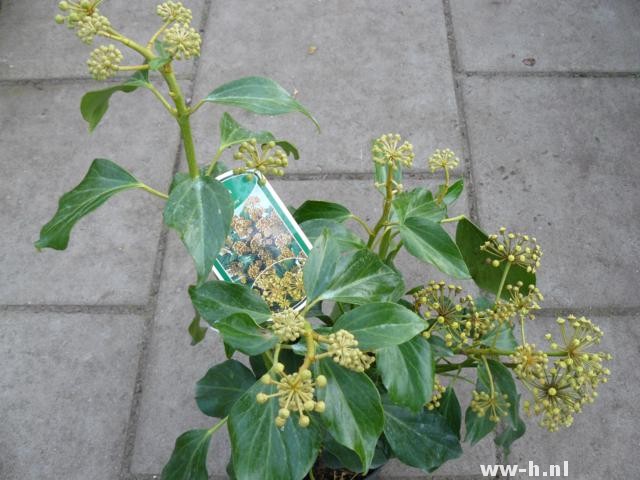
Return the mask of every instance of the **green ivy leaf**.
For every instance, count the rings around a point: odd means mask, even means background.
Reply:
[[[437,359],[440,358],[444,358],[454,356],[455,354],[451,348],[447,346],[444,340],[440,337],[432,334],[428,340],[431,346],[433,357]]]
[[[235,145],[255,138],[258,143],[261,144],[276,140],[272,133],[265,131],[260,131],[254,132],[243,127],[229,114],[225,112],[220,122],[220,150],[225,149]]]
[[[427,327],[425,321],[414,312],[396,303],[377,302],[362,305],[348,311],[339,317],[334,326],[334,331],[345,329],[352,333],[358,341],[358,347],[364,350],[376,350],[401,344],[408,341]]]
[[[229,416],[229,431],[232,449],[233,468],[237,478],[244,480],[301,480],[312,467],[320,450],[321,436],[316,417],[312,418],[310,425],[306,428],[298,427],[296,420],[297,414],[293,414],[282,430],[276,427],[274,420],[278,414],[279,406],[277,399],[273,399],[264,404],[257,404],[256,393],[263,392],[267,394],[275,393],[275,385],[266,386],[257,381],[234,405]]]
[[[248,314],[256,323],[260,324],[269,319],[271,315],[269,307],[256,291],[247,286],[215,280],[206,282],[198,286],[190,286],[189,292],[193,305],[203,318],[211,325],[216,327],[217,322],[233,314],[240,313]]]
[[[346,468],[352,472],[357,473],[364,473],[361,462],[357,454],[353,451],[335,441],[330,435],[326,435],[323,441],[323,450],[321,456],[321,462],[329,468],[337,470]],[[387,463],[390,458],[388,452],[384,450],[389,450],[382,437],[377,441],[373,459],[369,469],[375,469],[380,467]]]
[[[318,238],[322,235],[325,230],[329,231],[332,239],[338,243],[342,250],[350,250],[361,249],[366,247],[361,238],[344,225],[334,220],[317,218],[318,219],[308,220],[300,224],[301,227],[311,242],[315,243]]]
[[[233,213],[233,202],[228,190],[218,181],[211,177],[200,176],[196,178],[187,178],[176,183],[170,193],[164,211],[164,221],[167,226],[177,231],[181,239],[194,260],[199,283],[205,281],[209,275],[216,257],[220,250],[228,233]]]
[[[430,345],[422,336],[419,335],[402,344],[385,348],[376,352],[376,368],[380,373],[384,384],[392,401],[396,404],[406,407],[414,411],[419,411],[431,399],[435,372],[435,363],[432,357]]]
[[[404,293],[404,283],[401,275],[385,264],[371,250],[365,249],[344,251],[338,242],[330,237],[330,233],[326,230],[316,241],[304,268],[304,284],[309,303],[321,300],[332,300],[356,304],[396,300]]]
[[[295,145],[287,141],[283,140],[279,140],[275,142],[288,156],[293,156],[294,160],[298,160],[299,158],[299,152]]]
[[[276,115],[294,112],[299,112],[311,119],[319,130],[319,125],[312,115],[282,87],[274,81],[265,77],[247,77],[232,81],[221,86],[212,91],[203,101],[235,106],[262,115]]]
[[[464,188],[464,179],[459,179],[448,187],[446,194],[444,195],[443,202],[448,206],[454,203],[460,196]]]
[[[194,346],[202,341],[205,337],[208,329],[200,325],[200,321],[201,317],[197,312],[193,319],[188,328],[188,331],[192,339],[191,345]]]
[[[84,179],[73,189],[65,194],[60,198],[57,211],[53,217],[40,231],[40,237],[35,243],[36,249],[50,248],[63,251],[68,245],[71,230],[80,219],[95,210],[115,194],[130,189],[143,187],[143,184],[125,170],[110,160],[102,159],[96,159],[92,163]]]
[[[474,445],[492,431],[493,431],[497,424],[489,419],[489,415],[486,414],[481,417],[468,406],[465,415],[465,421],[466,431],[465,440]],[[490,392],[490,381],[484,362],[479,362],[477,369],[476,391],[481,392]]]
[[[512,351],[517,347],[517,343],[513,333],[513,327],[507,322],[499,325],[494,329],[488,332],[480,339],[480,343],[487,346],[501,350]]]
[[[131,76],[128,80],[121,84],[99,90],[86,93],[82,98],[80,108],[83,119],[89,124],[89,131],[92,132],[99,123],[107,111],[109,106],[109,101],[112,95],[117,92],[129,93],[134,91],[138,88],[148,86],[148,72],[144,71],[140,71]]]
[[[154,44],[155,49],[159,56],[149,61],[149,68],[155,71],[159,70],[164,66],[169,63],[172,59],[171,55],[166,51],[164,43],[158,40],[156,40]]]
[[[220,331],[225,343],[237,350],[247,355],[257,355],[266,351],[274,347],[278,342],[278,337],[273,334],[271,330],[266,329],[259,327],[249,315],[242,313],[237,313],[216,322],[215,327]]]
[[[497,294],[503,272],[504,265],[498,268],[494,267],[486,262],[488,258],[494,259],[479,249],[488,239],[488,236],[469,220],[463,219],[458,222],[456,233],[456,242],[460,250],[471,275],[476,284],[482,289]],[[515,285],[518,281],[522,281],[525,286],[531,285],[535,285],[536,281],[535,274],[527,273],[526,270],[516,265],[514,265],[509,271],[504,285]],[[501,296],[508,300],[509,292],[504,288]]]
[[[205,414],[214,417],[222,418],[227,416],[235,403],[246,391],[254,385],[256,379],[252,373],[246,366],[235,360],[228,360],[209,369],[203,378],[196,383],[196,392],[195,396],[196,402],[200,410]]]
[[[351,217],[350,211],[345,207],[337,203],[312,200],[308,200],[303,203],[296,211],[294,215],[295,220],[299,223],[314,219],[329,219],[338,222],[342,222]]]
[[[470,277],[469,271],[458,248],[441,225],[426,218],[411,216],[397,227],[401,237],[408,252],[415,257],[427,263],[432,264],[444,273],[453,277],[462,279]]]
[[[461,435],[460,433],[461,425],[461,409],[460,404],[453,388],[449,387],[448,386],[439,402],[440,404],[437,410],[445,419],[451,429],[460,440]]]
[[[426,472],[432,472],[449,460],[459,457],[462,453],[460,442],[443,417],[437,413],[424,409],[418,413],[414,413],[407,409],[392,404],[385,401],[384,406],[384,433],[394,453],[400,461],[408,465],[419,468]]]
[[[327,430],[338,443],[354,451],[361,460],[363,471],[367,471],[370,467],[374,456],[376,444],[383,428],[384,418],[380,397],[377,389],[367,375],[351,371],[340,366],[331,360],[321,360],[316,367],[317,373],[327,376],[327,387],[317,390],[318,399],[326,402],[326,410],[320,417]]]
[[[435,201],[431,192],[421,187],[413,190],[398,194],[392,203],[393,210],[399,222],[402,224],[409,218],[414,217],[419,217],[427,219],[433,222],[438,222],[444,218],[446,213],[446,208],[442,205],[438,205]]]
[[[161,480],[208,480],[208,474],[206,466],[206,460],[212,434],[212,430],[200,429],[198,430],[191,430],[184,433],[176,440],[175,446],[170,459],[163,469],[161,476]]]

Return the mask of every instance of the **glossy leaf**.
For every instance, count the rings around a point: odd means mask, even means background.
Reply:
[[[431,399],[435,372],[435,363],[432,357],[430,344],[419,334],[407,342],[394,346],[384,348],[376,352],[376,367],[381,376],[384,385],[393,403],[406,407],[414,411],[419,411]]]
[[[460,196],[464,188],[464,179],[459,179],[448,187],[447,191],[442,201],[448,206],[454,203]]]
[[[496,268],[487,263],[487,258],[494,258],[479,249],[488,239],[487,235],[469,220],[464,219],[458,222],[456,233],[456,242],[458,246],[471,275],[475,282],[480,288],[491,292],[497,294],[503,272],[504,264]],[[536,281],[535,275],[518,266],[514,266],[510,270],[507,276],[505,284],[510,284],[515,285],[518,281],[522,281],[525,286],[531,285],[535,285]],[[509,299],[509,292],[505,289],[503,289],[502,298]]]
[[[319,130],[319,125],[309,112],[282,87],[273,80],[262,77],[245,77],[225,84],[215,89],[203,101],[235,106],[262,115],[276,115],[294,112],[300,112],[312,120]]]
[[[198,430],[191,430],[184,433],[176,440],[175,446],[170,459],[163,469],[161,476],[161,480],[208,480],[208,474],[206,466],[206,460],[212,434],[211,430],[200,429]]]
[[[308,200],[303,203],[296,211],[294,215],[295,220],[299,223],[314,219],[330,219],[338,222],[342,222],[351,217],[350,211],[345,207],[337,203],[312,200]]]
[[[262,144],[276,140],[272,133],[265,131],[260,131],[254,132],[243,127],[229,114],[225,112],[220,122],[220,150],[225,149],[235,145],[255,138],[258,144]]]
[[[494,330],[486,333],[480,340],[480,343],[486,346],[506,351],[513,351],[518,345],[514,336],[513,327],[507,322],[498,325]]]
[[[335,441],[330,435],[326,435],[323,442],[323,449],[321,457],[321,461],[326,467],[337,470],[346,468],[352,472],[357,473],[363,473],[362,463],[356,453]],[[384,450],[390,450],[381,437],[377,443],[370,469],[375,469],[381,467],[389,461],[389,452]]]
[[[288,156],[293,156],[294,160],[298,160],[299,158],[299,152],[295,145],[287,141],[283,140],[279,140],[275,142]]]
[[[440,358],[450,357],[455,355],[453,351],[450,347],[446,346],[445,341],[440,337],[432,334],[428,340],[431,346],[433,357],[437,359]]]
[[[326,402],[326,410],[320,417],[327,430],[338,443],[354,451],[358,456],[362,464],[363,471],[367,471],[372,463],[378,438],[382,432],[384,421],[383,411],[378,391],[372,382],[366,374],[353,372],[338,365],[331,360],[321,360],[317,366],[317,373],[325,375],[328,381],[326,387],[317,390],[318,398]]]
[[[228,232],[233,214],[233,202],[228,190],[218,181],[211,177],[201,176],[194,179],[187,178],[175,184],[171,191],[164,210],[164,220],[165,224],[176,231],[194,260],[199,283],[205,281],[210,273],[214,262],[223,244]]]
[[[89,124],[89,131],[93,131],[99,123],[107,111],[109,106],[109,101],[112,95],[117,92],[129,93],[134,91],[140,87],[144,87],[148,85],[148,72],[141,71],[136,73],[123,83],[103,89],[86,93],[82,98],[80,108],[83,119]]]
[[[401,237],[408,252],[415,257],[427,263],[434,264],[441,272],[456,278],[469,278],[470,274],[458,248],[440,224],[421,217],[410,217],[397,227]]]
[[[461,434],[461,409],[460,404],[453,388],[448,387],[439,401],[440,405],[437,410],[445,419],[447,424],[460,440]]]
[[[259,327],[249,315],[242,313],[237,313],[216,322],[215,327],[220,331],[225,343],[237,350],[247,355],[257,355],[266,351],[274,347],[278,342],[278,337],[273,334],[271,330]]]
[[[438,222],[444,218],[446,213],[446,208],[442,205],[438,205],[433,198],[431,192],[423,188],[416,188],[416,189],[398,194],[392,204],[394,213],[400,223],[404,223],[408,218],[415,217],[425,218],[434,222]]]
[[[316,417],[312,418],[308,428],[299,427],[296,420],[297,414],[293,413],[283,429],[276,428],[274,420],[278,414],[279,406],[277,399],[273,399],[264,404],[259,404],[256,400],[257,393],[262,392],[270,394],[275,392],[275,385],[266,386],[257,381],[234,405],[229,416],[229,431],[232,449],[233,469],[237,478],[243,480],[301,480],[311,468],[318,455],[322,438]]]
[[[334,326],[334,331],[342,329],[347,330],[355,336],[358,341],[358,348],[365,350],[376,350],[401,344],[408,341],[427,327],[426,322],[414,312],[396,303],[379,302],[381,303],[370,303],[359,306],[345,313],[338,318]]]
[[[208,328],[206,327],[202,327],[200,323],[201,317],[197,312],[193,319],[188,328],[188,331],[192,339],[191,344],[193,346],[201,342],[205,338]]]
[[[195,396],[196,402],[200,410],[205,414],[214,417],[222,418],[227,416],[235,402],[250,388],[254,385],[256,379],[252,373],[246,366],[235,360],[228,360],[209,369],[203,378],[196,383],[196,392]]]
[[[49,248],[63,251],[68,245],[71,230],[80,219],[95,210],[115,194],[127,190],[140,187],[143,185],[134,177],[121,167],[109,160],[103,159],[96,159],[92,163],[84,179],[74,188],[60,198],[57,211],[53,217],[40,231],[40,237],[35,243],[36,249]]]
[[[424,409],[417,414],[407,409],[385,402],[384,407],[385,420],[384,425],[385,436],[393,451],[400,461],[408,465],[421,469],[426,472],[432,472],[447,461],[459,457],[462,453],[459,440],[446,421],[442,416],[435,412]]]
[[[404,285],[401,275],[382,262],[377,255],[366,249],[343,251],[336,240],[332,239],[326,230],[315,242],[304,268],[304,284],[309,302],[320,300],[332,300],[357,304],[385,301],[395,301],[404,293]]]
[[[256,291],[247,286],[221,281],[209,281],[197,286],[190,286],[189,292],[193,305],[203,318],[211,325],[215,327],[217,322],[235,313],[246,313],[258,324],[262,323],[270,318],[271,314],[269,307]]]
[[[322,235],[325,230],[328,230],[332,239],[338,243],[342,250],[351,250],[365,248],[365,245],[361,238],[344,225],[334,220],[317,218],[319,219],[308,220],[300,224],[301,227],[311,242],[314,243]]]

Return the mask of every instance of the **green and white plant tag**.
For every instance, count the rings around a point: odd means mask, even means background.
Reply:
[[[289,308],[300,309],[304,306],[306,298],[304,291],[302,270],[312,245],[271,185],[261,173],[253,171],[236,174],[230,171],[216,177],[229,191],[234,201],[234,213],[230,230],[224,245],[213,266],[213,271],[220,280],[247,285],[257,290],[269,305],[272,311],[277,312]]]

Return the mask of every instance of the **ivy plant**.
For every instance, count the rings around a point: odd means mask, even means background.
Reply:
[[[305,307],[273,310],[260,293],[248,286],[211,279],[211,269],[229,232],[234,212],[232,197],[216,176],[227,169],[218,161],[228,149],[242,165],[234,170],[260,176],[282,175],[290,157],[299,158],[295,145],[268,132],[248,130],[225,111],[221,116],[219,146],[207,165],[197,163],[190,118],[207,103],[247,110],[260,115],[302,114],[318,125],[307,109],[274,80],[250,76],[221,85],[192,106],[187,102],[174,72],[174,62],[200,55],[201,36],[190,24],[193,13],[180,2],[168,1],[158,6],[159,30],[144,44],[121,34],[99,10],[102,0],[60,1],[57,22],[69,26],[85,44],[100,38],[111,42],[94,49],[87,63],[91,74],[99,81],[130,71],[130,78],[84,95],[79,108],[91,131],[100,125],[112,95],[148,89],[178,124],[188,171],[175,174],[167,193],[154,189],[109,159],[95,159],[81,183],[60,198],[57,212],[42,229],[35,247],[65,250],[76,222],[125,190],[140,189],[164,202],[163,220],[180,238],[194,261],[194,282],[188,289],[196,316],[184,315],[193,344],[200,342],[211,325],[229,359],[209,367],[195,387],[195,404],[207,416],[220,419],[208,429],[193,429],[180,435],[161,475],[164,480],[207,480],[206,462],[212,436],[226,426],[233,449],[227,473],[237,479],[281,480],[285,479],[363,477],[393,458],[429,473],[462,454],[462,441],[474,444],[499,428],[494,441],[506,450],[526,432],[521,412],[539,417],[541,425],[552,432],[571,425],[575,414],[596,398],[598,385],[607,381],[609,354],[596,350],[603,332],[587,318],[570,315],[556,320],[558,332],[546,334],[547,348],[536,347],[526,336],[526,324],[532,321],[543,297],[535,283],[543,252],[534,237],[502,228],[490,236],[463,215],[449,216],[450,209],[463,192],[464,180],[450,178],[460,162],[449,149],[437,150],[426,160],[432,172],[443,172],[444,182],[432,191],[424,187],[405,190],[402,173],[414,165],[413,146],[396,134],[384,134],[371,143],[373,191],[379,191],[383,214],[370,226],[343,204],[310,199],[294,210],[294,216],[314,244],[294,287],[305,291]],[[418,285],[407,285],[394,260],[402,249],[443,274]],[[122,46],[140,55],[140,64],[122,66]],[[457,396],[461,380],[476,385],[469,400]],[[473,282],[482,293],[474,296],[455,283],[459,280]],[[444,226],[457,223],[454,239]]]

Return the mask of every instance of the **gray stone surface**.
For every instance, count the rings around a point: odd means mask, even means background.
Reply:
[[[213,2],[196,85],[196,99],[203,97],[220,84],[243,76],[261,75],[273,78],[290,91],[298,91],[298,99],[316,116],[322,127],[322,134],[317,134],[312,124],[299,114],[268,118],[245,114],[231,107],[226,108],[232,115],[253,129],[273,131],[278,137],[289,139],[301,149],[301,160],[292,166],[291,172],[368,172],[370,168],[370,146],[373,139],[389,131],[398,132],[413,142],[417,153],[416,168],[426,169],[425,159],[435,148],[448,147],[460,152],[460,144],[442,4],[440,0],[388,2],[382,0],[341,2],[336,0],[318,2],[289,0],[266,4],[257,0],[238,2],[228,1]],[[197,150],[204,156],[212,156],[217,146],[218,120],[225,108],[216,106],[205,106],[194,119],[200,143]],[[318,47],[314,54],[307,53],[310,46]]]
[[[54,17],[59,11],[55,6],[58,2],[42,2],[36,3],[20,0],[3,0],[0,12],[0,50],[0,80],[11,79],[38,79],[90,77],[85,61],[95,46],[111,43],[118,44],[103,38],[95,41],[93,46],[86,45],[71,31],[65,26],[55,24]],[[115,29],[143,44],[147,42],[162,23],[160,18],[155,15],[155,7],[159,2],[152,1],[136,2],[125,0],[110,0],[101,6],[101,13],[107,16]],[[184,3],[193,11],[194,25],[199,25],[204,7],[204,0],[190,0]],[[126,57],[121,65],[133,65],[141,63],[141,57],[123,46],[121,50]],[[192,61],[178,62],[176,71],[180,74],[185,75],[191,73]]]
[[[73,480],[112,480],[118,477],[138,362],[138,355],[143,323],[140,317],[128,315],[102,315],[1,312],[0,317],[0,363],[2,370],[0,377],[0,402],[2,414],[0,425],[0,477],[4,480],[58,479]]]
[[[640,15],[640,4],[634,0],[564,0],[560,2],[536,2],[528,0],[450,0],[459,57],[462,69],[476,71],[573,71],[577,70],[596,71],[638,71],[640,63],[640,31],[637,27],[637,20]],[[522,60],[535,58],[535,65],[529,66]]]
[[[640,464],[636,458],[640,441],[640,422],[635,414],[637,407],[636,399],[640,393],[640,327],[637,316],[632,317],[598,318],[591,319],[604,330],[604,337],[597,351],[613,352],[614,357],[610,364],[611,376],[609,382],[600,387],[599,396],[594,404],[585,406],[583,412],[576,415],[573,427],[554,433],[550,433],[539,427],[534,419],[527,421],[527,435],[515,443],[508,462],[528,467],[529,460],[540,466],[540,471],[568,460],[570,480],[598,480],[606,478],[626,479],[640,478]],[[527,329],[539,338],[547,331],[556,331],[553,318],[539,318]],[[547,344],[539,341],[540,346]]]
[[[640,264],[637,252],[640,247],[640,224],[637,219],[640,206],[640,163],[636,160],[640,125],[637,120],[640,113],[640,83],[635,79],[512,78],[508,79],[490,79],[470,78],[463,83],[480,218],[483,226],[492,231],[502,225],[535,235],[545,252],[539,274],[539,285],[546,298],[545,306],[577,306],[622,307],[638,306],[636,287]]]
[[[149,92],[135,91],[135,105],[123,94],[112,97],[110,110],[92,135],[79,112],[80,97],[87,86],[85,82],[66,85],[0,85],[0,175],[2,179],[0,218],[3,226],[0,236],[0,263],[3,273],[0,277],[0,303],[12,304],[145,304],[149,294],[161,223],[162,201],[142,191],[125,192],[114,197],[74,228],[67,250],[62,252],[47,249],[39,254],[33,246],[41,227],[55,214],[59,197],[81,181],[94,158],[109,158],[130,171],[142,181],[165,191],[170,180],[179,137],[170,117],[162,115],[162,108]]]

